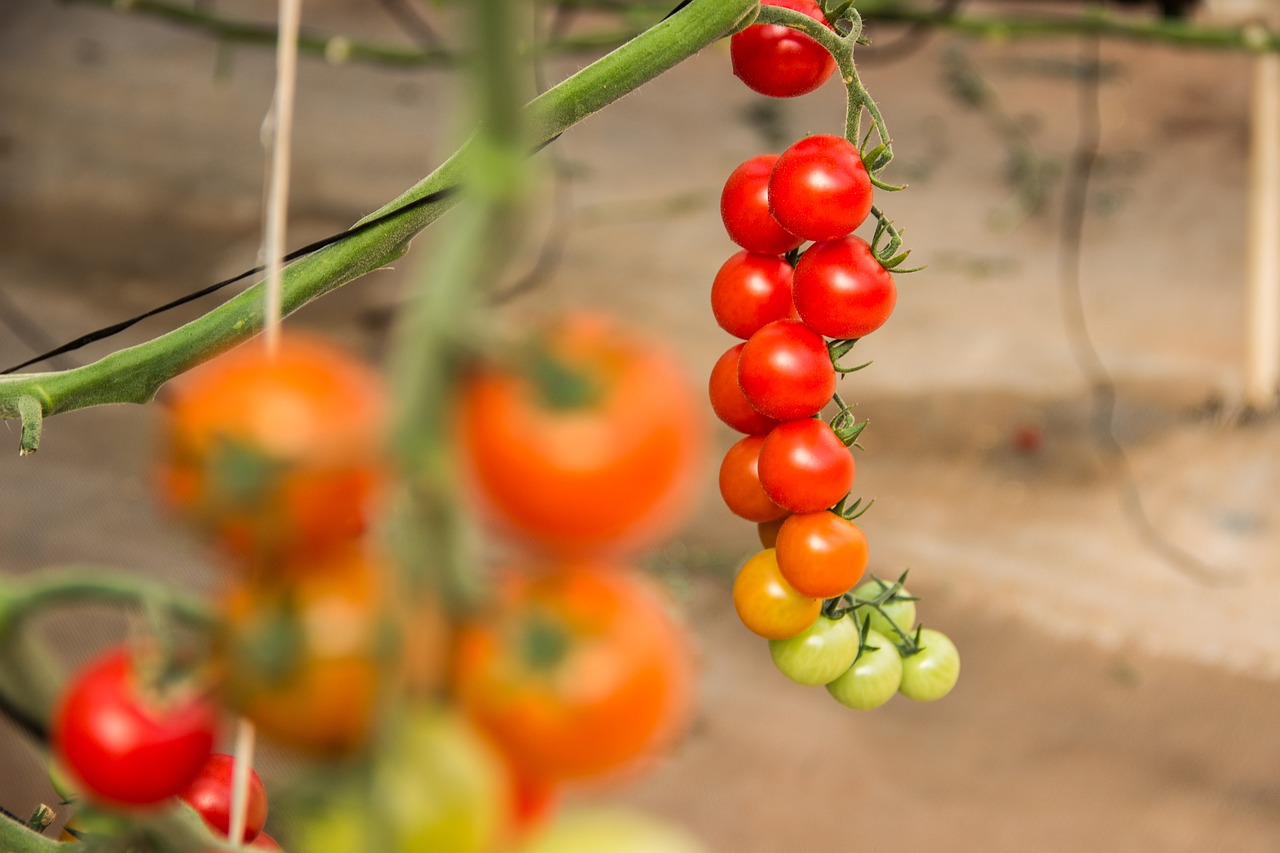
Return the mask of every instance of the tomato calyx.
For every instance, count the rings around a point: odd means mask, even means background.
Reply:
[[[872,582],[878,585],[879,591],[871,598],[861,598],[852,591],[824,602],[822,611],[828,618],[837,619],[846,616],[857,619],[860,610],[866,609],[879,615],[898,637],[885,636],[894,643],[902,657],[910,657],[922,651],[923,647],[920,643],[920,633],[922,626],[918,626],[912,631],[909,623],[904,629],[887,611],[885,605],[895,602],[914,602],[920,599],[906,592],[903,586],[908,573],[904,571],[894,583],[888,583],[875,575],[871,575]],[[870,618],[861,621],[863,644],[871,624]]]
[[[604,392],[603,384],[599,378],[557,356],[547,347],[534,345],[524,365],[524,369],[539,402],[552,411],[568,411],[576,409],[588,408],[600,400]]]
[[[827,342],[827,349],[834,368],[837,373],[842,375],[856,372],[870,366],[873,362],[869,361],[852,367],[846,367],[840,364],[840,360],[851,351],[858,342],[858,338],[850,339],[835,339]]]

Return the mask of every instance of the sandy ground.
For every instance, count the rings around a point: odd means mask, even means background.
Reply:
[[[1280,435],[1274,418],[1237,422],[1244,319],[1242,275],[1249,60],[1237,56],[1108,43],[1104,48],[1103,149],[1089,201],[1082,292],[1090,334],[1118,390],[1115,432],[1126,450],[1131,482],[1100,456],[1090,430],[1088,384],[1071,353],[1057,292],[1059,178],[1049,178],[1046,208],[1026,214],[1007,178],[1010,149],[989,117],[951,98],[943,73],[960,54],[983,76],[1051,174],[1061,175],[1075,138],[1078,45],[1069,40],[985,45],[939,37],[906,62],[865,65],[865,78],[889,118],[908,191],[884,201],[929,271],[903,280],[894,321],[859,347],[875,364],[844,383],[871,424],[859,462],[859,491],[878,500],[865,522],[882,575],[910,567],[925,621],[952,634],[965,656],[962,683],[945,702],[921,707],[899,698],[877,713],[854,714],[774,673],[763,645],[735,623],[727,582],[754,539],[709,493],[678,543],[656,557],[679,582],[701,645],[703,705],[692,736],[651,775],[612,794],[684,820],[718,851],[773,851],[826,844],[846,830],[871,849],[957,851],[1272,851],[1280,848],[1280,622]],[[36,0],[0,4],[0,291],[58,342],[249,266],[256,254],[262,161],[257,129],[269,97],[272,57],[250,48],[220,52],[209,40],[139,18]],[[808,132],[838,129],[842,98],[834,87],[767,110],[728,74],[726,51],[716,46],[566,135],[555,148],[570,168],[571,226],[563,264],[542,288],[502,309],[514,323],[580,303],[619,311],[677,344],[696,383],[731,341],[713,325],[705,298],[711,275],[732,250],[715,215],[720,183],[737,162]],[[202,589],[214,582],[207,557],[152,509],[146,477],[152,412],[117,406],[52,419],[37,457],[0,456],[0,566],[7,574],[81,562],[127,567]],[[453,139],[448,75],[307,63],[302,67],[291,244],[341,229],[431,170]],[[399,267],[348,286],[298,316],[379,358],[386,351],[388,315],[429,238]],[[24,813],[43,796],[36,762],[12,734],[0,739],[0,805]],[[307,6],[314,27],[385,39],[397,32],[370,4],[320,0]],[[120,625],[110,618],[55,626],[72,648],[83,651]],[[1135,486],[1160,543],[1156,548],[1121,508],[1127,482]],[[0,330],[0,363],[28,355],[24,342]],[[138,341],[179,321],[167,316],[121,338]],[[1197,562],[1208,582],[1166,553],[1171,548]],[[552,75],[573,70],[576,59],[553,62]],[[1040,438],[1033,450],[1015,440],[1030,430]]]

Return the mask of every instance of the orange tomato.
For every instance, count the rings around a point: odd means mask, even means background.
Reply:
[[[386,618],[386,568],[363,549],[353,544],[330,556],[315,571],[293,572],[290,580],[251,578],[233,588],[222,604],[223,628],[216,641],[224,699],[271,739],[303,750],[321,753],[341,753],[364,742],[378,709],[378,700],[393,671],[393,629]]]
[[[387,405],[380,378],[369,368],[332,345],[309,337],[286,336],[274,358],[258,343],[241,346],[191,371],[166,388],[165,448],[158,478],[161,495],[170,506],[208,530],[217,541],[237,555],[316,553],[364,531],[385,475],[382,469],[383,434]]]
[[[689,710],[693,680],[690,653],[685,635],[672,618],[658,590],[643,576],[618,566],[578,562],[567,562],[541,569],[510,572],[504,576],[498,600],[462,627],[456,647],[455,674],[457,691],[463,707],[520,770],[534,777],[555,781],[593,777],[621,769],[654,752],[678,731]]]
[[[501,521],[532,542],[558,553],[577,553],[640,543],[661,533],[678,520],[690,496],[696,456],[701,446],[702,420],[696,397],[682,376],[676,363],[658,346],[596,317],[573,317],[546,333],[520,368],[481,367],[466,379],[460,397],[459,424],[466,467],[483,503]]]
[[[822,511],[790,515],[781,525],[776,535],[776,559],[780,573],[795,590],[806,596],[825,599],[839,596],[851,589],[861,578],[869,561],[869,548],[866,536],[856,524],[832,512]]]

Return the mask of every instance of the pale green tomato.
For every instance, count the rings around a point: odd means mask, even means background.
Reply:
[[[960,660],[958,651],[953,642],[944,634],[936,630],[925,628],[920,631],[919,643],[921,651],[903,659],[902,679],[899,689],[902,694],[916,701],[935,701],[947,695],[957,682],[960,670]]]
[[[868,630],[864,651],[846,672],[827,685],[828,692],[844,706],[859,710],[868,710],[878,707],[888,701],[898,691],[903,671],[902,660],[895,646],[883,635],[874,630]]]
[[[905,600],[894,597],[880,606],[884,611],[903,632],[910,635],[916,620],[916,602],[912,600]],[[901,642],[901,635],[893,629],[883,616],[871,607],[863,607],[854,612],[860,625],[870,619],[870,628],[897,642]],[[863,601],[874,600],[884,592],[878,581],[870,581],[859,586],[854,592],[855,597]],[[895,595],[910,596],[904,587]]]
[[[707,848],[683,830],[639,812],[614,807],[610,808],[566,813],[559,818],[545,831],[532,840],[520,853],[708,853]]]
[[[789,639],[769,641],[769,651],[775,665],[785,676],[802,685],[817,686],[827,684],[849,669],[857,655],[859,646],[859,631],[853,619],[844,617],[833,620],[821,614],[808,629]]]
[[[501,760],[463,719],[442,710],[415,710],[394,733],[394,749],[387,751],[377,770],[375,796],[381,820],[396,853],[485,853],[495,848],[509,805],[509,782]]]

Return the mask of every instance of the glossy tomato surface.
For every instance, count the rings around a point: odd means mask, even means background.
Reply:
[[[820,511],[792,515],[782,522],[775,539],[779,568],[783,575],[794,588],[807,595],[824,599],[839,596],[853,588],[862,577],[869,560],[867,537],[856,524],[832,512]]]
[[[740,354],[745,344],[738,344],[728,350],[718,359],[711,372],[708,391],[712,409],[720,420],[737,431],[751,435],[762,435],[768,433],[778,422],[759,413],[750,403],[743,394],[738,381],[738,367]]]
[[[761,485],[772,501],[792,513],[816,513],[831,507],[847,494],[855,479],[855,464],[852,454],[827,423],[816,417],[783,422],[766,436],[760,450],[758,469]]]
[[[771,640],[769,644],[770,655],[777,669],[794,682],[808,686],[819,686],[827,684],[845,673],[853,663],[859,652],[859,630],[853,619],[846,617],[835,619],[820,614],[809,627],[795,637],[782,640]]]
[[[275,357],[258,341],[249,342],[216,358],[164,386],[164,447],[158,478],[163,499],[178,511],[206,529],[220,544],[238,554],[315,553],[362,533],[379,505],[378,497],[385,478],[383,451],[387,401],[380,377],[357,359],[327,342],[305,336],[285,335]]]
[[[523,567],[503,575],[498,599],[461,629],[456,646],[456,687],[462,706],[520,768],[531,775],[552,781],[596,777],[630,767],[666,744],[685,722],[691,697],[693,674],[687,637],[671,616],[664,598],[648,578],[624,567],[593,562],[565,562],[543,567]]]
[[[733,591],[735,609],[744,626],[757,635],[772,640],[782,640],[796,636],[811,626],[820,614],[822,601],[799,593],[786,582],[779,571],[774,549],[764,549],[746,561],[736,576]]]
[[[711,302],[713,314],[721,328],[738,338],[748,339],[763,326],[776,320],[792,318],[795,312],[791,294],[793,273],[791,265],[780,256],[750,253],[744,250],[733,255],[723,264],[713,280],[711,291]]]
[[[213,832],[221,837],[227,837],[231,827],[233,756],[217,753],[210,756],[196,778],[179,796],[200,815]],[[254,840],[261,832],[267,818],[268,804],[266,791],[258,774],[250,768],[245,825],[241,840],[246,842]]]
[[[888,319],[896,304],[896,285],[892,276],[878,261],[865,241],[855,236],[815,244],[804,253],[795,271],[795,305],[806,325],[822,335],[840,339],[860,338],[880,328]]]
[[[769,418],[781,421],[810,417],[822,409],[830,400],[836,389],[837,376],[823,338],[799,321],[779,320],[764,326],[747,341],[739,356],[738,381],[743,394],[753,407]]]
[[[637,546],[665,532],[680,520],[693,491],[696,462],[703,443],[702,410],[673,357],[664,348],[601,317],[579,316],[567,319],[540,339],[521,367],[480,367],[464,383],[459,402],[458,426],[466,468],[480,501],[500,521],[531,543],[561,554]]]
[[[731,37],[730,50],[732,67],[735,75],[754,91],[772,97],[795,97],[814,91],[828,79],[836,68],[835,60],[827,50],[807,35],[785,26],[768,24],[755,24]],[[796,10],[826,25],[825,18],[815,0],[765,0],[766,4]]]
[[[778,155],[764,154],[747,159],[731,173],[722,190],[720,206],[723,223],[731,240],[747,251],[767,255],[781,255],[799,246],[804,241],[782,227],[771,215],[768,188],[769,178]]]
[[[163,688],[150,684],[126,649],[115,649],[96,659],[74,674],[58,701],[52,723],[51,735],[56,758],[75,781],[77,789],[89,798],[105,803],[140,806],[155,804],[180,793],[199,775],[213,748],[217,724],[218,710],[203,686],[191,684]]]
[[[822,241],[839,239],[853,232],[868,216],[873,202],[872,183],[857,148],[843,137],[817,133],[797,141],[778,157],[770,176],[767,190],[771,214],[783,228],[805,240]]]
[[[759,480],[758,467],[759,454],[765,440],[763,436],[747,436],[730,447],[722,462],[719,473],[719,486],[722,498],[731,512],[749,521],[767,522],[779,519],[787,515],[787,510],[774,503],[765,492]]]

